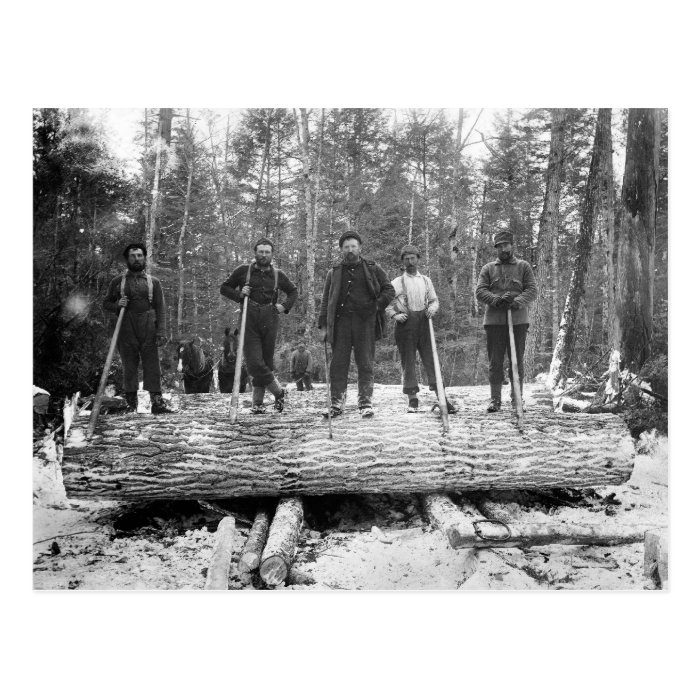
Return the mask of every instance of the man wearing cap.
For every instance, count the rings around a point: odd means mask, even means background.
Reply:
[[[391,281],[396,295],[386,311],[387,317],[396,321],[395,338],[401,359],[403,386],[403,392],[408,398],[408,412],[417,412],[419,403],[417,396],[419,389],[416,374],[416,351],[419,354],[428,379],[430,389],[437,392],[437,387],[428,320],[434,317],[439,308],[439,303],[432,281],[427,277],[418,273],[419,249],[412,245],[406,245],[402,248],[400,256],[405,272]],[[448,413],[455,413],[457,409],[447,400]]]
[[[537,292],[534,274],[529,262],[516,258],[513,252],[513,239],[509,230],[502,230],[495,236],[494,245],[497,251],[497,259],[482,266],[476,290],[476,298],[486,305],[484,324],[486,332],[491,400],[487,408],[488,413],[500,410],[501,404],[501,389],[503,381],[503,363],[506,351],[510,359],[511,353],[507,316],[507,309],[511,310],[521,393],[525,370],[523,360],[527,331],[529,325],[528,306],[536,297]],[[512,388],[512,358],[509,373]],[[514,400],[513,387],[510,396]]]
[[[358,408],[362,417],[368,418],[374,415],[372,404],[375,344],[384,335],[384,311],[395,295],[394,289],[381,267],[375,262],[361,256],[361,238],[355,231],[347,231],[338,240],[343,259],[329,271],[326,278],[319,315],[318,325],[322,332],[323,340],[332,343],[332,357],[330,365],[331,417],[339,416],[344,409],[351,353],[353,349],[358,372]]]
[[[298,391],[310,391],[314,389],[311,380],[311,373],[313,369],[313,360],[311,355],[308,351],[304,342],[300,340],[296,349],[292,354],[290,361],[290,370],[292,377],[296,384]]]
[[[166,342],[166,309],[161,285],[158,279],[145,272],[146,260],[146,247],[139,243],[128,244],[123,253],[127,266],[127,271],[111,280],[103,305],[104,309],[118,314],[122,307],[126,309],[120,330],[117,345],[122,362],[124,393],[129,411],[137,411],[138,371],[139,363],[143,364],[143,388],[150,392],[152,413],[171,413],[162,397],[160,364],[157,348]]]
[[[284,409],[285,391],[274,375],[274,354],[280,313],[287,314],[295,304],[298,294],[296,287],[283,272],[272,266],[273,244],[268,238],[261,238],[254,245],[255,262],[238,266],[220,288],[221,295],[242,304],[245,297],[249,298],[243,349],[247,370],[252,379],[253,392],[252,412],[258,414],[266,412],[262,402],[267,388],[275,397],[274,408],[280,412]],[[278,299],[280,289],[287,295],[283,304]]]

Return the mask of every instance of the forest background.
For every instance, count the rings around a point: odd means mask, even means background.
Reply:
[[[525,363],[529,378],[550,370],[553,354],[559,359],[556,381],[575,371],[603,370],[611,347],[622,349],[623,363],[650,380],[654,391],[667,395],[667,211],[668,116],[665,109],[281,109],[214,110],[175,108],[119,110],[36,108],[33,113],[34,177],[34,383],[57,396],[94,392],[107,351],[113,319],[100,308],[109,280],[123,269],[122,249],[130,241],[146,241],[151,272],[162,280],[168,309],[168,344],[161,354],[165,377],[173,384],[176,343],[199,335],[215,360],[220,357],[224,328],[239,323],[235,305],[219,295],[219,287],[236,265],[252,259],[252,242],[265,235],[275,242],[275,262],[299,286],[299,303],[280,326],[277,361],[284,378],[295,342],[306,338],[320,366],[322,353],[314,328],[325,273],[338,259],[337,237],[350,228],[363,237],[363,255],[377,260],[392,278],[400,273],[399,250],[410,241],[422,249],[421,271],[433,279],[442,305],[435,328],[447,385],[487,384],[483,312],[473,293],[481,266],[494,258],[493,235],[504,226],[514,234],[516,254],[533,264],[540,291],[533,309]],[[391,333],[377,349],[376,381],[399,383],[400,368]],[[115,361],[113,379],[119,384],[119,363]]]

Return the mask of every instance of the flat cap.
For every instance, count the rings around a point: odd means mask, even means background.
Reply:
[[[350,239],[356,239],[360,245],[362,245],[362,241],[359,235],[354,231],[347,231],[342,234],[339,240],[338,246],[341,248],[345,240]]]
[[[494,247],[495,247],[502,243],[508,243],[513,244],[513,237],[510,231],[505,228],[497,233],[494,239]]]

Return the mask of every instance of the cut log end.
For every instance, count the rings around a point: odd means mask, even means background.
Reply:
[[[272,586],[280,585],[286,580],[288,573],[288,569],[287,565],[282,557],[275,555],[265,560],[260,566],[260,574],[261,578],[267,585]]]
[[[242,554],[239,560],[238,568],[240,573],[247,574],[254,572],[258,567],[260,563],[260,554],[256,552],[247,552]]]

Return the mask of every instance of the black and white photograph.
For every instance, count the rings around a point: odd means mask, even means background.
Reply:
[[[429,591],[664,591],[669,581],[668,416],[668,193],[669,109],[640,98],[627,106],[505,107],[33,107],[33,491],[32,586],[41,591],[226,591],[261,596],[268,592]]]

